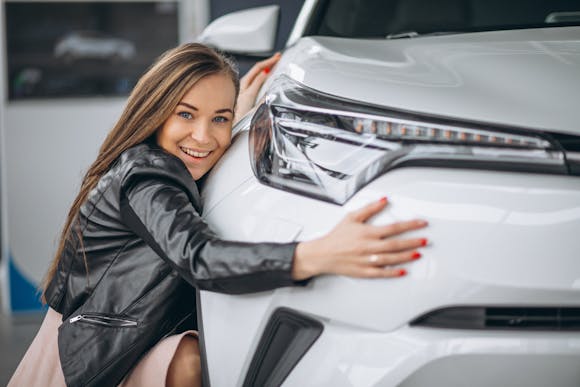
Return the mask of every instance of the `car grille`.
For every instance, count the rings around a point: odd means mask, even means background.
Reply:
[[[427,327],[457,329],[516,330],[569,331],[580,331],[580,307],[449,307],[430,312],[412,321],[410,325]]]

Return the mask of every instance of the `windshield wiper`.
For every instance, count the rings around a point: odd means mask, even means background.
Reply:
[[[391,33],[384,38],[389,39],[394,39],[409,38],[413,38],[419,36],[419,33],[415,31],[407,31],[403,32]]]
[[[563,27],[570,26],[580,26],[580,12],[576,13],[569,13],[573,15],[564,15],[570,18],[565,21],[557,21],[552,18],[547,23],[539,23],[516,25],[504,25],[482,26],[452,30],[445,30],[428,32],[406,31],[391,33],[385,36],[385,39],[392,39],[411,38],[431,36],[436,36],[456,34],[491,31],[510,30],[522,29],[543,28]],[[573,19],[577,17],[579,19]]]
[[[409,31],[397,33],[393,33],[389,34],[384,38],[388,39],[414,38],[414,37],[437,36],[466,33],[470,31],[462,31],[456,30],[454,31],[436,31],[421,33],[414,31]]]

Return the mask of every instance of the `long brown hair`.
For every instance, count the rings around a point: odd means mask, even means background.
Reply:
[[[230,59],[210,48],[198,43],[188,43],[164,52],[140,79],[129,96],[123,113],[102,144],[96,159],[89,168],[82,181],[81,188],[70,209],[63,228],[56,253],[42,284],[43,293],[42,298],[45,302],[45,291],[56,272],[67,238],[73,227],[73,223],[88,195],[103,175],[109,170],[113,163],[125,150],[150,138],[163,124],[172,113],[185,94],[201,79],[207,76],[222,73],[231,77],[235,87],[235,101],[239,92],[239,80],[236,68]]]

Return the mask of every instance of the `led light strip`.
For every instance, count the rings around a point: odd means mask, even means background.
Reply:
[[[290,109],[277,107],[276,118],[285,122],[292,120],[303,125],[312,120],[313,116],[319,114],[326,117],[333,116],[337,118],[342,122],[347,124],[347,128],[330,127],[326,130],[342,130],[353,133],[373,135],[380,139],[389,140],[406,140],[437,143],[477,145],[482,146],[535,149],[551,149],[553,144],[542,138],[530,135],[521,135],[492,130],[474,129],[418,122],[393,118],[387,118],[371,115],[348,115],[341,111],[320,108],[310,109]],[[321,124],[316,123],[320,131],[322,128]]]
[[[353,123],[354,131],[358,133],[367,133],[376,134],[379,138],[445,142],[465,142],[483,145],[497,145],[532,148],[549,148],[551,144],[547,141],[540,138],[505,133],[501,132],[433,125],[425,126],[427,125],[412,122],[393,119],[389,120],[382,120],[363,118],[353,118]]]

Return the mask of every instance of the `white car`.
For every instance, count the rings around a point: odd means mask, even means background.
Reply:
[[[112,37],[97,31],[75,31],[58,40],[54,49],[54,55],[57,59],[61,59],[69,63],[77,60],[86,59],[108,60],[115,61],[128,61],[135,57],[136,53],[135,45],[129,40]]]
[[[308,286],[246,295],[227,295],[200,291],[197,306],[207,386],[405,386],[482,386],[580,387],[580,26],[580,1],[543,0],[539,1],[410,1],[306,0],[281,59],[261,93],[265,101],[238,124],[232,147],[204,182],[204,218],[222,237],[247,241],[285,241],[313,239],[327,232],[348,212],[386,195],[392,204],[372,222],[379,224],[419,217],[427,219],[431,225],[419,233],[431,241],[420,260],[406,265],[407,277],[382,280],[326,276],[314,279]],[[266,25],[245,13],[241,18],[232,13],[223,29],[212,27],[203,40],[218,46],[236,36],[240,53],[264,51],[252,46],[252,25]],[[260,17],[276,20],[276,7],[259,9]]]

